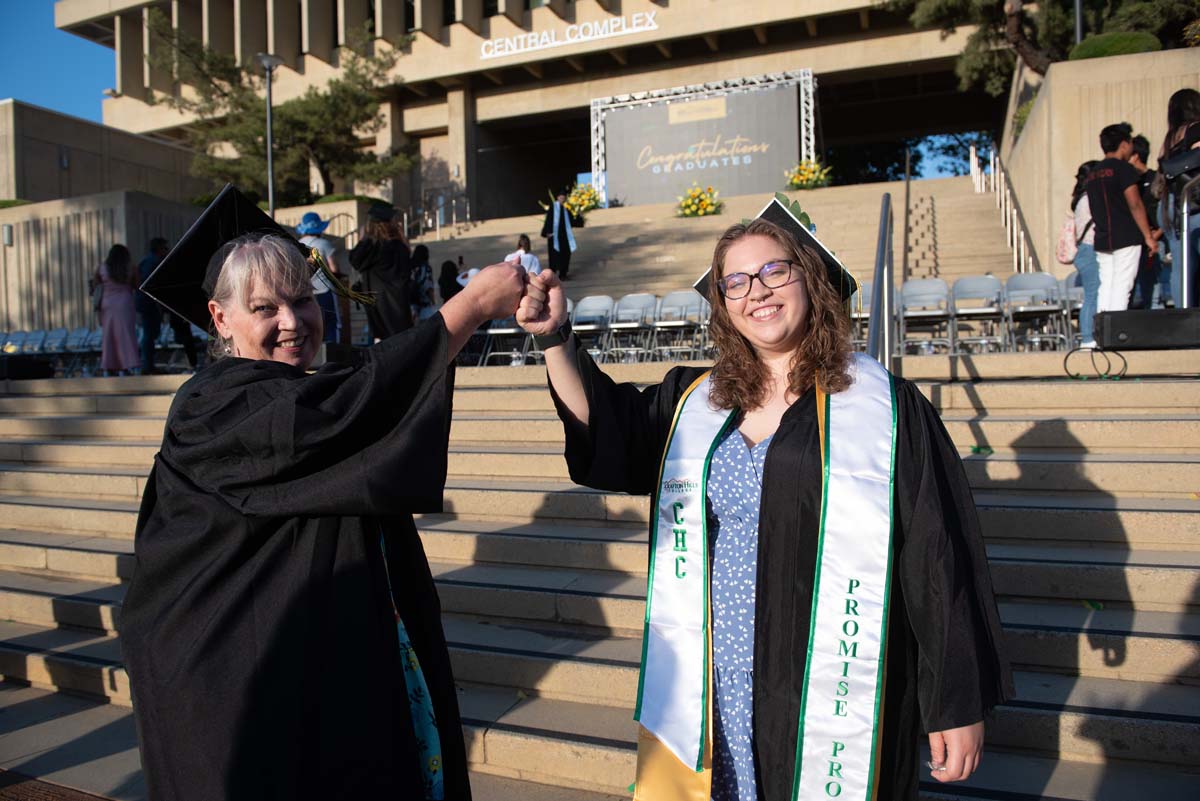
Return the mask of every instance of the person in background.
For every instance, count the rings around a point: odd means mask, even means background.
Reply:
[[[411,268],[410,250],[393,206],[380,203],[372,206],[368,211],[369,222],[359,231],[360,241],[349,253],[350,264],[362,275],[362,290],[374,297],[375,305],[366,308],[371,334],[374,339],[381,340],[413,327],[413,318],[410,300]]]
[[[461,291],[462,287],[457,280],[460,271],[453,260],[447,260],[442,263],[438,279],[438,286],[441,299],[443,303],[449,300]]]
[[[1150,310],[1153,306],[1153,292],[1156,282],[1160,287],[1160,295],[1164,306],[1170,297],[1170,266],[1164,263],[1160,255],[1165,246],[1159,241],[1154,250],[1144,249],[1129,308]],[[1132,138],[1132,152],[1129,162],[1139,174],[1138,189],[1152,230],[1158,238],[1162,236],[1155,211],[1157,202],[1154,192],[1158,173],[1148,167],[1150,144],[1146,136],[1138,135]]]
[[[1096,348],[1093,330],[1100,286],[1099,267],[1094,246],[1095,231],[1087,193],[1085,189],[1087,177],[1099,162],[1094,160],[1083,163],[1077,170],[1075,186],[1071,198],[1071,205],[1075,218],[1076,254],[1074,262],[1084,294],[1079,320],[1081,347]]]
[[[1098,312],[1125,310],[1128,306],[1129,296],[1141,262],[1143,245],[1150,250],[1156,249],[1157,240],[1152,232],[1138,187],[1138,173],[1128,162],[1132,149],[1132,131],[1127,122],[1104,127],[1099,138],[1105,157],[1088,176],[1086,185],[1095,231],[1095,245],[1100,275]]]
[[[1200,190],[1195,190],[1189,202],[1192,212],[1187,223],[1186,244],[1181,238],[1183,198],[1177,194],[1183,187],[1177,185],[1164,187],[1160,210],[1160,218],[1172,260],[1172,296],[1178,305],[1194,307],[1200,298],[1197,277],[1200,273]],[[1193,89],[1181,89],[1173,94],[1168,101],[1168,130],[1158,155],[1160,167],[1164,160],[1200,147],[1200,91]],[[1182,249],[1185,245],[1189,250],[1189,298],[1183,298]]]
[[[140,319],[142,327],[141,338],[141,371],[143,375],[151,375],[157,373],[155,358],[156,343],[160,335],[163,316],[163,310],[154,300],[138,289],[134,294],[135,311]],[[149,241],[148,252],[138,264],[137,286],[146,281],[169,251],[167,239],[156,237]]]
[[[549,259],[549,268],[557,274],[562,281],[567,280],[571,255],[577,249],[570,218],[570,213],[565,204],[567,197],[564,192],[559,192],[554,202],[547,210],[541,235],[548,239]]]
[[[539,260],[532,250],[531,241],[527,235],[523,234],[518,237],[518,249],[504,257],[504,262],[510,262],[519,261],[529,275],[536,275],[540,273],[542,268]]]
[[[410,281],[412,296],[413,316],[415,320],[420,321],[432,316],[436,309],[435,286],[432,269],[429,263],[429,250],[425,245],[421,244],[414,247],[412,254],[412,267]]]
[[[312,275],[312,284],[315,298],[322,311],[324,322],[324,343],[334,343],[339,341],[341,323],[337,299],[332,286],[319,269]],[[331,222],[322,220],[318,213],[309,211],[304,214],[300,223],[295,229],[302,244],[320,252],[330,270],[336,274],[335,245],[322,234]]]
[[[141,363],[136,333],[136,314],[133,294],[135,290],[137,276],[129,249],[121,244],[114,244],[92,279],[102,286],[102,297],[99,312],[102,331],[101,366],[106,375],[127,375],[138,369]]]

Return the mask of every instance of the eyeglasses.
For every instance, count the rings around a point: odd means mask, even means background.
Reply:
[[[788,260],[779,260],[766,263],[754,274],[740,272],[732,273],[722,276],[717,283],[718,289],[725,299],[735,300],[743,298],[749,294],[753,280],[757,278],[764,287],[771,289],[780,288],[794,281],[792,267],[796,264]]]

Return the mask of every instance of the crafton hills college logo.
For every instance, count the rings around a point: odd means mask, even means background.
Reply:
[[[699,489],[699,482],[690,479],[672,478],[664,481],[662,485],[662,494],[667,495],[687,494],[694,492]]]

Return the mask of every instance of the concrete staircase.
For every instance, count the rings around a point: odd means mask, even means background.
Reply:
[[[769,199],[765,194],[727,198],[724,213],[707,218],[676,219],[672,203],[597,210],[588,214],[586,227],[575,230],[579,248],[572,258],[568,294],[576,300],[590,294],[620,295],[637,290],[661,294],[688,287],[709,266],[715,241],[730,224],[755,216]],[[1012,257],[991,195],[975,195],[969,177],[913,181],[911,187],[909,278],[942,277],[951,282],[958,275],[992,273],[1002,275],[1011,270]],[[817,226],[816,236],[840,257],[856,279],[869,281],[873,272],[881,194],[891,192],[896,216],[895,242],[897,283],[903,280],[901,259],[904,187],[902,182],[835,187],[788,194],[805,208]],[[435,268],[444,260],[463,256],[466,264],[473,267],[494,263],[515,249],[518,234],[527,233],[546,267],[545,241],[539,238],[543,219],[540,215],[491,220],[458,229],[443,229],[441,240],[425,237]]]
[[[899,369],[922,384],[963,455],[981,516],[1019,694],[989,721],[987,754],[980,772],[963,786],[922,785],[924,799],[1058,799],[1107,801],[1195,799],[1200,778],[1200,385],[1200,354],[1130,354],[1130,378],[1119,382],[1063,380],[1057,355],[905,358]],[[439,590],[460,696],[477,798],[590,801],[623,798],[633,777],[633,721],[645,582],[648,500],[584,489],[569,482],[561,456],[562,436],[539,368],[484,368],[459,371],[444,513],[417,519]],[[113,798],[144,799],[117,633],[126,581],[130,577],[137,506],[178,377],[10,382],[0,396],[0,675],[0,767]],[[664,364],[608,367],[618,379],[648,382],[662,375]]]

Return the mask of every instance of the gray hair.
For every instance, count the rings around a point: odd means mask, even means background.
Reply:
[[[251,289],[254,285],[266,285],[288,298],[299,297],[312,291],[311,280],[314,269],[293,241],[278,234],[250,233],[237,238],[225,244],[213,258],[221,261],[221,268],[210,298],[226,309],[234,302],[248,309]],[[228,355],[226,349],[230,342],[216,334],[214,325],[213,335],[210,339],[210,354],[214,360]]]

